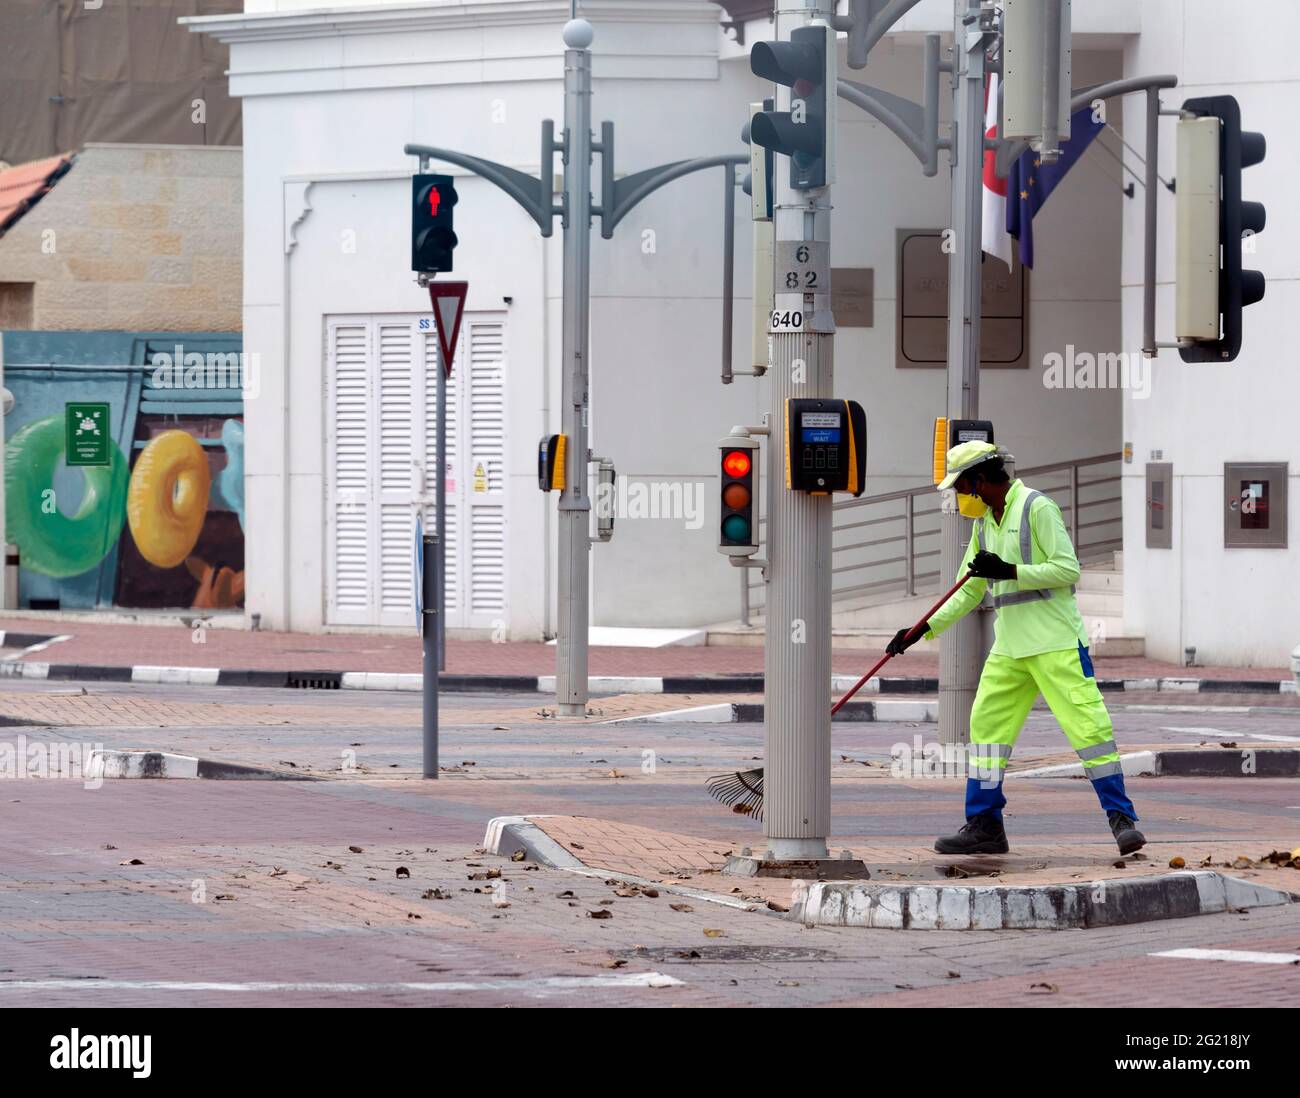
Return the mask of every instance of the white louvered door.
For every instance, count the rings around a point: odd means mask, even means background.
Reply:
[[[435,529],[437,345],[431,318],[415,316],[331,318],[327,324],[327,440],[328,500],[327,621],[331,624],[414,626],[412,579],[415,514],[420,512],[427,531]],[[505,538],[505,462],[506,446],[504,317],[498,314],[465,315],[452,376],[448,381],[446,604],[448,628],[494,628],[506,615]]]

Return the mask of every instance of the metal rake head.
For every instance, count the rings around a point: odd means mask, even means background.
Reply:
[[[732,808],[733,812],[747,815],[758,821],[762,820],[763,809],[764,769],[752,770],[712,776],[706,780],[706,787],[710,795],[719,802]]]

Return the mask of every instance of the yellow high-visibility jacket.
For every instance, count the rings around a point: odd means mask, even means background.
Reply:
[[[1030,489],[1016,478],[1008,491],[1001,523],[995,522],[991,508],[983,518],[974,521],[972,535],[956,578],[965,573],[973,556],[982,548],[1017,566],[1017,580],[993,582],[992,602],[997,612],[993,653],[1020,659],[1042,653],[1088,646],[1088,638],[1073,590],[1081,571],[1058,505],[1050,498]],[[981,602],[990,582],[974,576],[930,619],[926,639],[933,639]]]

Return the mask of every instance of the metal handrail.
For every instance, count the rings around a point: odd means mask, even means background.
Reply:
[[[942,580],[938,570],[921,571],[920,561],[940,555],[939,548],[922,549],[917,544],[940,533],[941,506],[918,506],[918,498],[935,499],[933,483],[851,499],[836,500],[831,507],[835,516],[852,520],[833,525],[832,576],[838,580],[861,572],[863,581],[833,587],[833,598],[864,597],[874,593],[910,596],[927,593]],[[1122,547],[1122,535],[1096,536],[1089,532],[1121,523],[1121,495],[1094,496],[1098,487],[1120,482],[1119,473],[1083,479],[1079,471],[1121,461],[1122,453],[1115,452],[1017,469],[1016,476],[1040,478],[1064,473],[1064,482],[1049,493],[1065,497],[1057,500],[1068,525],[1080,561],[1098,559],[1101,555]],[[741,569],[741,625],[750,626],[750,611],[757,591],[761,602],[764,584],[747,569]],[[850,532],[890,523],[901,523],[898,532],[862,541],[850,540]],[[889,513],[865,517],[866,509],[889,508]],[[901,556],[883,548],[901,543]],[[880,579],[866,578],[882,570],[891,573]],[[766,523],[766,516],[759,515],[760,528]]]

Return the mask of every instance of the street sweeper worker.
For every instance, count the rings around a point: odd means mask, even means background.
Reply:
[[[996,612],[995,641],[983,668],[970,719],[970,754],[965,807],[967,823],[958,833],[938,839],[934,850],[946,854],[1006,853],[1009,848],[1001,814],[1006,802],[1002,786],[1011,753],[1035,700],[1041,693],[1077,754],[1107,817],[1121,854],[1133,853],[1145,844],[1145,837],[1135,828],[1136,812],[1126,793],[1111,721],[1095,678],[1084,626],[1073,591],[1081,571],[1057,503],[1009,475],[993,443],[968,441],[949,449],[946,456],[946,474],[938,489],[955,488],[960,513],[976,521],[958,574],[973,576],[926,622],[924,630],[900,629],[886,650],[898,656],[920,639],[936,637],[982,601],[988,589]]]

